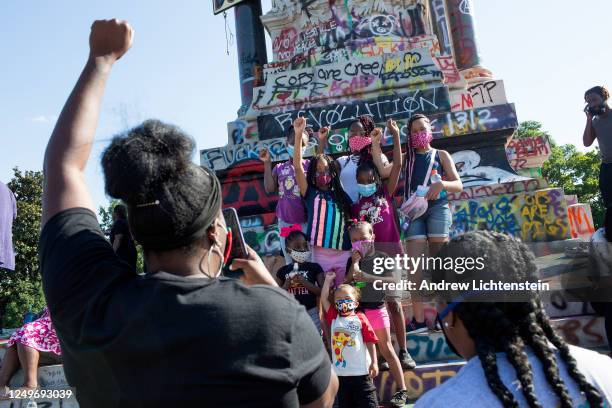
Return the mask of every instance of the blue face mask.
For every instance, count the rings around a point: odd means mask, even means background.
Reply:
[[[358,184],[358,194],[364,197],[369,197],[373,195],[377,190],[377,186],[374,182],[370,184]]]
[[[289,156],[292,157],[294,154],[294,146],[290,145],[287,145],[286,149]]]

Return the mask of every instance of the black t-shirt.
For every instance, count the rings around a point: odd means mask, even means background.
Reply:
[[[320,265],[316,263],[305,262],[301,264],[291,264],[281,267],[277,272],[278,279],[284,284],[285,282],[291,274],[296,273],[304,276],[307,281],[314,285],[317,285],[317,278],[323,271]],[[300,284],[289,287],[288,292],[294,295],[296,300],[308,310],[317,306],[316,300],[316,296],[309,292],[307,288]],[[293,265],[298,265],[298,269],[296,272]]]
[[[272,406],[293,407],[314,401],[322,395],[329,383],[331,366],[319,336],[306,311],[282,289],[264,285],[246,286],[233,279],[186,278],[163,272],[139,276],[117,257],[100,229],[94,213],[84,208],[73,208],[55,215],[43,228],[40,241],[40,256],[45,294],[62,350],[65,373],[69,383],[75,387],[80,407],[158,407],[181,406],[267,407]]]
[[[385,304],[385,298],[386,294],[385,290],[380,289],[378,290],[374,288],[374,282],[367,282],[364,286],[360,288],[361,298],[359,305],[359,309],[375,309],[383,307]],[[368,274],[384,277],[398,276],[398,283],[401,276],[401,271],[383,269],[382,273],[378,274],[374,274],[374,258],[386,258],[390,257],[386,253],[379,251],[375,251],[373,255],[361,259],[359,266],[362,271]],[[352,261],[351,257],[347,260],[346,273],[348,274]]]
[[[113,223],[110,234],[110,241],[112,246],[116,236],[121,235],[121,239],[120,244],[116,252],[120,259],[125,261],[135,269],[136,267],[137,252],[127,221],[123,219],[119,219]]]

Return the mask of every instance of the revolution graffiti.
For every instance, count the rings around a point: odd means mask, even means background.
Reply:
[[[444,87],[436,87],[423,90],[416,90],[399,95],[379,96],[379,98],[362,101],[356,101],[352,103],[328,105],[324,107],[300,110],[272,115],[264,115],[257,118],[260,138],[265,139],[281,137],[286,129],[290,126],[297,117],[301,116],[306,117],[309,124],[315,131],[324,126],[329,126],[333,128],[347,128],[355,119],[364,114],[372,116],[375,122],[385,123],[388,118],[400,119],[409,117],[415,113],[431,113],[450,109],[448,89]]]

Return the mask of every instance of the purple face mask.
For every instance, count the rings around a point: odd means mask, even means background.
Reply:
[[[372,247],[373,241],[371,240],[358,240],[360,241],[356,241],[352,242],[352,249],[361,253],[362,257],[363,256],[368,253],[368,252]]]
[[[410,138],[410,144],[412,148],[419,149],[424,149],[433,139],[432,133],[428,130],[424,130],[411,135]]]

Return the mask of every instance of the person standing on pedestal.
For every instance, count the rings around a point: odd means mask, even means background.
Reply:
[[[612,115],[610,112],[610,108],[607,103],[609,96],[608,90],[602,86],[595,86],[585,92],[584,98],[587,105],[584,110],[587,117],[587,121],[583,136],[583,142],[586,147],[591,146],[596,139],[597,139],[601,155],[602,162],[600,167],[599,182],[602,199],[606,208],[612,207]]]

